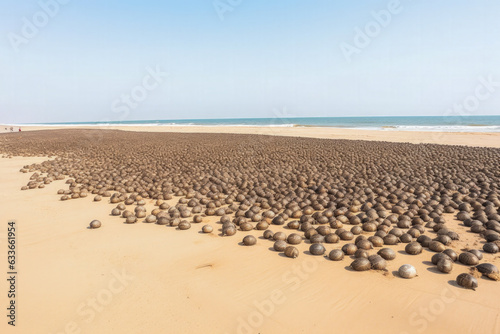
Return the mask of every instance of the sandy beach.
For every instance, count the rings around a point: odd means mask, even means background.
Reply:
[[[3,277],[0,281],[1,334],[500,334],[500,94],[499,1],[391,1],[179,1],[91,1],[36,0],[0,2],[0,25],[5,35],[0,64],[0,263]]]
[[[434,253],[426,248],[418,255],[406,255],[404,242],[391,247],[398,253],[396,259],[388,262],[387,271],[356,272],[350,268],[351,256],[335,263],[324,256],[311,256],[308,252],[310,244],[307,240],[296,246],[301,254],[294,260],[272,250],[273,242],[263,238],[262,230],[240,231],[233,237],[221,237],[220,217],[208,216],[187,230],[146,223],[124,224],[124,218],[109,215],[114,206],[106,196],[99,202],[93,202],[94,194],[74,200],[61,201],[58,189],[68,189],[67,179],[55,180],[41,189],[19,190],[28,183],[33,172],[21,173],[23,166],[43,162],[57,157],[13,157],[0,159],[2,218],[1,240],[4,245],[7,238],[7,221],[14,220],[17,226],[17,323],[15,329],[7,325],[5,316],[0,327],[2,333],[318,333],[500,333],[500,283],[486,278],[478,278],[479,286],[475,291],[458,287],[454,279],[461,273],[468,273],[470,268],[457,262],[450,274],[440,273],[429,261]],[[156,126],[152,127],[110,127],[105,129],[137,132],[222,133],[340,139],[471,146],[500,148],[500,133],[440,133],[356,130],[324,128],[202,127]],[[443,214],[447,227],[460,235],[460,240],[453,240],[448,247],[459,253],[466,249],[481,249],[485,242],[455,217],[457,212]],[[405,263],[412,263],[419,273],[416,278],[408,280],[400,278],[396,271]],[[0,146],[32,131],[43,129],[35,127],[22,127],[23,132],[0,134]],[[255,235],[258,243],[253,247],[242,246],[241,241],[244,235]],[[500,266],[500,255],[483,253],[483,261]],[[2,305],[6,305],[8,286],[5,278],[0,285]],[[326,257],[331,250],[341,248],[347,241],[326,245]],[[93,219],[99,219],[103,226],[94,230],[86,228]],[[271,224],[269,230],[291,233],[286,227]],[[145,199],[148,215],[155,207],[154,199]],[[214,232],[206,235],[199,230],[206,224],[213,226]],[[81,138],[99,138],[99,134],[92,130]],[[175,196],[166,203],[173,207],[182,196]],[[36,139],[37,134],[50,132],[41,131],[30,134]],[[103,143],[97,140],[93,145],[98,147]],[[432,228],[427,234],[435,238]],[[6,268],[5,256],[1,267]]]
[[[223,133],[246,134],[255,134],[279,136],[288,136],[312,138],[339,139],[401,142],[405,142],[417,144],[424,143],[450,145],[457,145],[487,147],[500,147],[500,133],[491,132],[487,133],[461,132],[434,132],[418,131],[370,130],[348,129],[329,127],[270,127],[248,126],[165,126],[160,125],[156,126],[78,126],[77,129],[84,129],[93,130],[97,129],[108,130],[117,130],[143,132],[171,132],[194,133]],[[22,131],[31,131],[46,130],[65,129],[68,127],[34,126],[22,126]],[[0,125],[0,133],[5,132],[6,126]],[[14,127],[14,134],[18,131],[19,127]]]

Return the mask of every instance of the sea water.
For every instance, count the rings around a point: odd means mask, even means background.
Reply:
[[[286,127],[314,127],[312,126],[358,129],[364,129],[388,131],[398,130],[403,131],[432,131],[455,132],[500,132],[500,116],[413,116],[411,117],[288,117],[260,118],[233,118],[211,119],[189,119],[167,120],[140,120],[122,121],[94,122],[24,124],[22,125],[51,126],[101,126],[105,125],[118,126],[156,126],[160,125],[177,126],[253,126]]]

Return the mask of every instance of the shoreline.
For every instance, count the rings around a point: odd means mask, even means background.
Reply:
[[[109,212],[116,206],[106,194],[97,203],[92,200],[99,190],[71,200],[62,200],[57,189],[81,191],[72,187],[71,163],[64,179],[55,179],[40,188],[21,191],[35,171],[45,176],[43,165],[27,170],[31,164],[42,164],[58,154],[43,156],[0,158],[0,174],[3,180],[0,201],[6,205],[1,215],[18,223],[19,281],[17,305],[20,314],[15,330],[21,333],[41,332],[46,333],[76,332],[87,333],[197,333],[302,333],[312,328],[318,333],[330,333],[332,327],[341,332],[406,333],[431,333],[462,332],[465,327],[480,332],[498,332],[500,321],[498,317],[499,282],[480,277],[477,291],[461,288],[455,281],[458,274],[469,273],[470,267],[457,262],[450,274],[441,273],[429,261],[435,253],[425,247],[420,254],[410,255],[405,252],[407,244],[402,242],[367,250],[372,255],[385,246],[394,250],[396,258],[387,262],[387,269],[356,272],[349,266],[355,256],[347,256],[339,262],[328,259],[328,253],[355,241],[344,240],[324,244],[327,252],[322,256],[311,256],[311,242],[305,239],[296,245],[300,255],[294,260],[273,249],[274,242],[263,237],[263,229],[239,230],[235,236],[222,236],[221,216],[207,214],[201,224],[193,221],[191,229],[181,231],[178,227],[145,222],[144,216],[132,224],[126,224],[123,216],[114,216]],[[335,161],[334,149],[342,149],[346,163],[359,156],[376,163],[370,156],[388,152],[376,147],[404,146],[407,157],[417,151],[462,151],[471,161],[458,160],[456,154],[450,155],[450,165],[466,168],[475,162],[476,153],[487,151],[498,156],[498,150],[460,147],[396,145],[282,138],[257,138],[253,136],[228,136],[210,145],[219,135],[158,134],[138,128],[129,132],[111,131],[103,134],[103,140],[91,143],[85,131],[65,129],[58,131],[29,131],[0,136],[0,142],[19,147],[21,152],[42,152],[54,142],[67,146],[68,153],[80,152],[74,161],[80,169],[80,161],[89,162],[97,155],[104,161],[110,157],[120,158],[106,170],[98,164],[86,167],[94,175],[119,171],[121,166],[129,166],[125,177],[137,175],[139,169],[123,157],[129,153],[132,161],[143,162],[150,157],[154,157],[142,170],[149,172],[161,164],[186,164],[187,169],[169,171],[166,175],[180,173],[180,180],[194,178],[191,169],[210,166],[209,172],[224,168],[209,163],[220,158],[229,165],[239,166],[246,155],[236,155],[239,150],[253,153],[262,144],[267,148],[249,156],[248,161],[256,165],[285,171],[291,178],[295,173],[273,164],[278,158],[263,163],[258,159],[267,154],[294,157],[289,163],[300,167],[306,165],[316,149],[324,149],[325,155],[316,153],[314,161],[321,163],[322,158]],[[446,226],[461,237],[446,246],[459,253],[467,249],[482,249],[484,241],[456,218],[456,212],[440,214]],[[269,133],[268,129],[252,128],[256,135],[311,137],[348,136],[360,140],[369,137],[366,133],[348,133],[284,131]],[[419,275],[410,281],[400,278],[397,269],[408,262],[416,267]],[[142,205],[136,200],[124,206],[131,211],[143,205],[151,215],[159,204],[149,198]],[[188,200],[188,195],[173,190],[165,211]],[[299,155],[291,155],[289,149],[294,142],[313,142]],[[415,166],[431,167],[441,159],[426,161],[428,155],[422,154],[416,159]],[[282,225],[270,224],[270,232],[303,233]],[[500,266],[498,254],[484,254],[483,262]],[[215,154],[229,145],[235,157],[229,160]],[[241,245],[245,235],[254,235],[257,244],[251,247]],[[399,166],[397,179],[406,166],[384,156],[381,161]],[[204,145],[213,149],[192,151],[192,156],[185,156],[182,146],[189,151]],[[356,173],[352,164],[339,166],[338,171]],[[94,219],[102,221],[102,227],[94,230],[87,226]],[[423,233],[434,239],[438,232],[426,226]],[[484,138],[470,135],[469,144],[479,144]],[[212,233],[201,233],[201,227],[206,224],[214,228]],[[441,138],[449,144],[459,140],[456,136]],[[394,140],[421,140],[425,138],[393,137]],[[0,231],[0,239],[7,240],[6,228]],[[5,280],[0,286],[0,290],[8,291]],[[344,228],[348,230],[355,227],[346,221]],[[374,231],[359,233],[368,238]],[[376,140],[387,140],[382,136],[375,134]],[[92,156],[81,147],[94,150]],[[122,152],[113,154],[112,145]],[[0,300],[7,302],[6,293]],[[226,212],[231,219],[234,213]],[[477,166],[485,163],[479,159]]]
[[[417,131],[377,130],[365,130],[324,127],[274,127],[252,126],[209,126],[157,125],[153,126],[139,125],[113,126],[23,126],[21,131],[42,131],[63,129],[68,130],[72,129],[87,130],[115,130],[141,132],[162,132],[185,133],[218,133],[247,134],[268,135],[312,138],[357,140],[380,141],[420,144],[436,144],[500,148],[500,133],[496,132],[451,132]],[[0,134],[4,132],[4,125],[0,125]],[[18,130],[11,133],[18,134]]]

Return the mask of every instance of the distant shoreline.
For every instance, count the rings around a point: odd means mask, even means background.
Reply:
[[[332,139],[360,140],[373,141],[402,142],[417,144],[434,144],[500,148],[500,132],[457,132],[399,131],[399,129],[391,129],[386,131],[365,129],[355,129],[328,127],[305,126],[293,127],[236,126],[179,126],[163,125],[147,126],[143,125],[137,126],[130,125],[110,126],[82,125],[78,126],[22,126],[22,132],[18,132],[16,128],[14,132],[8,132],[12,135],[21,135],[25,131],[50,130],[89,130],[89,139],[100,130],[113,130],[143,132],[167,132],[190,133],[223,133],[264,135]],[[2,126],[0,133],[6,134]]]
[[[448,116],[444,117],[438,116],[413,116],[405,117],[401,116],[393,117],[386,116],[380,117],[296,117],[278,116],[273,118],[195,119],[163,120],[101,121],[96,122],[38,123],[16,123],[3,125],[10,127],[64,128],[73,127],[77,128],[88,127],[125,127],[198,127],[202,128],[225,127],[247,127],[270,128],[322,128],[368,130],[389,131],[411,131],[434,132],[458,132],[463,133],[467,132],[482,133],[500,133],[500,116]]]

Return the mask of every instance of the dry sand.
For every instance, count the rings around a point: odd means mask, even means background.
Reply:
[[[246,247],[238,244],[244,234],[221,238],[218,229],[211,235],[200,234],[200,224],[184,232],[158,225],[144,224],[124,225],[122,219],[108,215],[112,208],[106,201],[92,203],[91,197],[64,202],[58,200],[57,189],[63,188],[64,181],[56,181],[42,189],[19,191],[28,181],[30,174],[23,174],[18,171],[24,165],[47,160],[43,158],[0,159],[0,200],[2,204],[0,238],[5,246],[8,219],[15,219],[18,227],[18,277],[17,327],[9,327],[5,315],[0,326],[2,333],[336,333],[500,333],[500,283],[480,278],[478,291],[460,289],[453,281],[459,273],[469,270],[457,262],[451,275],[436,273],[428,261],[432,254],[427,250],[415,257],[398,253],[396,260],[389,263],[389,272],[356,272],[346,269],[352,260],[336,262],[304,254],[310,245],[304,242],[298,247],[302,254],[296,259],[289,259],[269,250],[273,242],[259,238],[256,246]],[[203,132],[227,132],[284,134],[328,138],[369,139],[417,142],[429,142],[500,147],[499,134],[433,134],[344,130],[321,128],[202,128]],[[463,247],[480,248],[472,234],[447,215],[449,225],[464,235],[461,241],[454,241],[451,247],[458,251]],[[392,274],[403,263],[414,263],[420,276],[406,281]],[[133,127],[126,130],[196,132],[196,127]],[[85,228],[92,219],[100,219],[104,226],[96,231]],[[5,312],[7,285],[4,279],[0,286],[2,306]],[[486,254],[485,259],[499,266],[499,256]],[[326,244],[327,252],[340,246]],[[6,272],[6,259],[2,255],[2,268]],[[216,216],[208,220],[215,227]],[[262,236],[262,230],[248,233]]]

